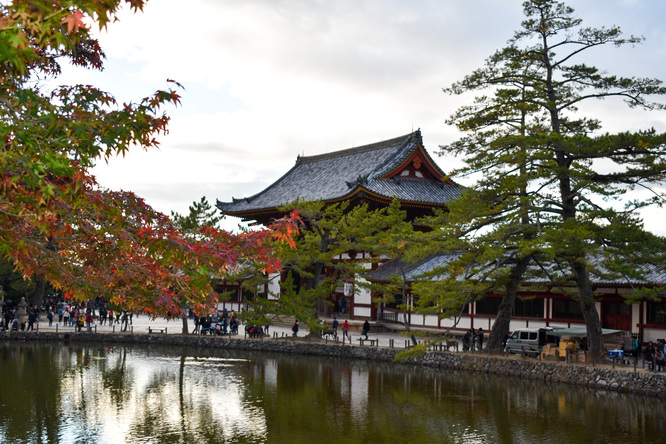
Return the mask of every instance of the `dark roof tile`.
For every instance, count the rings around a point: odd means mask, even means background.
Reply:
[[[399,166],[418,149],[434,164],[423,147],[420,130],[407,135],[369,145],[314,156],[298,157],[295,165],[283,176],[264,190],[257,194],[244,199],[232,199],[232,202],[217,202],[217,207],[224,213],[233,215],[276,208],[299,199],[310,201],[331,201],[343,199],[361,188],[388,199],[395,197],[405,202],[424,203],[436,206],[444,206],[459,196],[461,187],[453,182],[434,179],[410,179],[404,178],[383,179],[382,177]],[[443,178],[445,174],[438,169],[437,173]]]

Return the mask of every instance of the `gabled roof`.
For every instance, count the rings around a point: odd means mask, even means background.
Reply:
[[[223,213],[250,219],[255,219],[297,199],[308,201],[322,201],[331,203],[352,199],[360,195],[380,201],[389,201],[395,197],[405,205],[425,206],[442,208],[461,195],[461,187],[447,178],[424,149],[420,129],[407,135],[369,145],[313,156],[299,156],[294,166],[284,175],[266,189],[252,196],[240,199],[233,198],[231,202],[217,201],[217,206]]]
[[[395,260],[384,263],[376,270],[369,273],[368,280],[375,282],[389,282],[393,276],[404,277],[406,283],[425,280],[437,280],[437,277],[424,278],[440,268],[444,274],[445,267],[460,259],[461,252],[450,252],[431,256],[415,264],[408,264]],[[590,258],[590,278],[593,285],[600,286],[661,286],[666,285],[666,269],[651,264],[636,265],[644,277],[638,278],[614,276],[613,273],[604,268],[601,261],[595,258]],[[523,279],[522,284],[535,284],[540,285],[552,283],[551,279],[535,265],[531,264]],[[567,276],[562,273],[568,271],[553,267],[548,271],[551,277],[564,280]]]
[[[461,253],[449,253],[447,254],[438,254],[430,256],[418,263],[412,264],[399,260],[393,260],[383,263],[375,270],[369,273],[368,279],[373,282],[390,282],[394,276],[408,283],[423,280],[423,275],[432,271],[445,267],[460,258]]]

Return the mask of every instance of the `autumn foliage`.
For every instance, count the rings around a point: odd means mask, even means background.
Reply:
[[[88,170],[98,162],[125,153],[130,149],[149,149],[158,146],[158,136],[166,134],[169,119],[163,107],[180,105],[179,84],[167,80],[168,87],[136,102],[118,104],[112,95],[89,85],[73,85],[44,90],[39,80],[59,75],[62,60],[91,69],[102,69],[103,52],[91,33],[91,26],[102,28],[115,21],[122,2],[137,10],[144,8],[144,0],[17,1],[0,4],[0,136],[0,254],[9,258],[26,277],[40,275],[71,297],[82,299],[100,295],[123,307],[144,309],[156,314],[178,313],[185,306],[210,307],[216,296],[210,286],[212,276],[243,268],[269,272],[277,270],[279,265],[273,254],[274,242],[292,244],[296,227],[291,219],[279,220],[272,228],[235,235],[218,229],[204,226],[197,236],[186,235],[166,216],[154,210],[133,193],[107,190],[99,186]]]

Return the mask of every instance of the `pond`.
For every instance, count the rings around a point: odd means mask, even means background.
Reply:
[[[0,443],[391,443],[663,443],[666,430],[666,413],[662,400],[476,374],[432,370],[401,365],[289,355],[257,354],[206,349],[109,346],[58,343],[40,344],[11,342],[0,344]]]

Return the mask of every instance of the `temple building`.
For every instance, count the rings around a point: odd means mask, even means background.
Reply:
[[[482,299],[465,304],[459,317],[442,318],[435,314],[421,314],[413,312],[418,296],[411,293],[409,289],[414,282],[430,278],[425,278],[458,258],[455,253],[440,253],[415,264],[408,264],[397,261],[390,261],[370,273],[368,279],[377,283],[389,282],[392,276],[398,273],[403,276],[408,290],[404,294],[396,294],[394,303],[377,307],[377,320],[385,322],[400,322],[404,320],[415,328],[437,329],[463,332],[469,329],[482,328],[487,331],[491,329],[502,299],[502,294],[486,294]],[[613,279],[602,273],[591,273],[590,277],[596,296],[596,308],[601,320],[602,328],[629,331],[644,342],[666,337],[666,294],[657,300],[638,300],[631,304],[626,303],[627,297],[637,288],[663,285],[666,280],[666,272],[648,265],[644,270],[644,279]],[[518,291],[510,325],[510,331],[524,327],[559,327],[563,328],[584,327],[585,323],[579,302],[564,294],[545,276],[541,276],[536,268],[529,270]],[[564,277],[553,270],[558,279]],[[397,309],[403,305],[408,309]],[[597,264],[597,269],[603,268]]]
[[[409,220],[432,214],[434,209],[446,209],[448,204],[460,196],[462,187],[449,179],[433,160],[424,147],[421,132],[418,130],[410,134],[371,144],[313,156],[298,156],[294,166],[285,174],[264,190],[252,196],[225,202],[217,201],[217,206],[223,214],[239,217],[246,221],[268,225],[272,219],[284,216],[278,208],[297,199],[308,201],[321,201],[328,205],[348,200],[352,206],[367,203],[371,210],[389,205],[394,198],[398,199]],[[349,281],[341,284],[331,299],[341,304],[352,319],[376,319],[376,304],[372,304],[370,292],[354,288]],[[242,307],[242,301],[255,296],[251,294],[244,294],[240,287],[225,286],[224,291],[237,291],[238,299],[228,304],[231,308]],[[278,284],[273,280],[273,284],[262,293],[267,296],[278,293]],[[343,256],[339,260],[363,260],[363,253],[352,253],[355,257]]]
[[[372,210],[388,205],[396,197],[410,220],[429,214],[435,209],[444,209],[461,195],[462,187],[451,180],[437,165],[424,148],[421,132],[417,130],[413,133],[368,145],[312,156],[298,156],[294,166],[274,183],[255,195],[226,202],[217,201],[217,206],[223,214],[239,217],[246,221],[268,225],[272,219],[284,216],[278,208],[297,199],[333,204],[348,200],[352,205],[367,203]],[[379,322],[408,322],[411,326],[436,329],[449,329],[456,322],[454,330],[463,331],[473,328],[491,329],[502,295],[492,294],[466,305],[460,319],[442,319],[435,314],[424,315],[411,312],[415,296],[408,291],[405,299],[390,305],[374,303],[369,292],[344,281],[330,299],[342,302],[350,319],[368,319]],[[600,277],[591,276],[598,297],[597,308],[604,328],[627,330],[638,335],[644,341],[666,337],[666,299],[641,301],[631,305],[625,303],[625,297],[636,286],[664,285],[666,274],[656,270],[648,273],[646,282],[611,281]],[[578,301],[546,288],[547,281],[523,282],[514,310],[511,328],[548,326],[573,327],[584,325]],[[224,305],[228,308],[239,310],[248,299],[255,297],[270,297],[280,292],[277,279],[261,291],[245,294],[238,284],[227,284],[223,290],[236,292],[237,297]],[[415,265],[403,265],[408,284],[419,279],[421,275],[451,257],[443,253]],[[371,273],[370,279],[377,282],[388,281],[397,264],[389,262]],[[339,260],[363,260],[365,254],[352,252],[354,258],[346,255]],[[398,310],[397,305],[405,303],[408,310]]]

